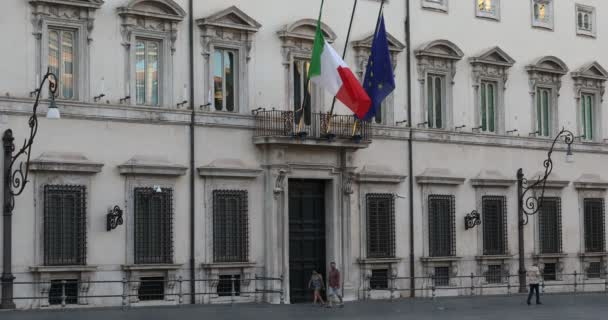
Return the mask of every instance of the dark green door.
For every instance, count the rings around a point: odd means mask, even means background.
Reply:
[[[307,286],[313,269],[322,274],[325,281],[325,254],[325,229],[324,182],[313,180],[293,180],[289,179],[289,259],[290,295],[291,303],[306,302],[312,301],[312,292]]]

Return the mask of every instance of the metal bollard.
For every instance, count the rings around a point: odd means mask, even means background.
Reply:
[[[234,275],[231,275],[230,279],[231,283],[231,305],[234,304],[235,294],[235,279]]]
[[[576,294],[577,290],[577,272],[575,269],[574,274],[574,294]]]
[[[511,295],[511,286],[510,275],[507,275],[507,295]]]
[[[179,289],[178,298],[178,303],[181,305],[183,302],[183,295],[182,280],[182,276],[179,276],[178,279],[178,285]]]
[[[127,289],[128,284],[126,278],[123,278],[122,281],[123,292],[122,293],[122,301],[123,309],[127,307],[127,302],[128,304],[127,298],[128,300]]]
[[[390,280],[391,284],[390,282],[390,301],[393,302],[394,287],[394,283],[395,279],[394,276],[391,275]]]
[[[435,300],[436,294],[435,282],[435,278],[434,274],[431,278],[432,284],[431,291],[432,289],[432,300]]]
[[[61,306],[64,307],[66,306],[66,291],[65,293],[66,280],[62,280],[61,282],[62,286]]]
[[[474,281],[474,273],[471,273],[471,291],[470,295],[473,296],[474,294],[474,288],[475,290]]]
[[[280,294],[280,304],[284,304],[285,302],[284,282],[284,277],[282,274],[280,277],[280,287],[281,285]]]

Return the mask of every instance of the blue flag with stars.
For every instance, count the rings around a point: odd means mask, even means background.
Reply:
[[[372,103],[369,110],[363,119],[367,121],[373,118],[377,113],[381,111],[381,104],[386,98],[395,88],[395,83],[388,42],[383,15],[379,22],[376,33],[373,40],[371,51],[366,70],[363,87],[372,101]]]

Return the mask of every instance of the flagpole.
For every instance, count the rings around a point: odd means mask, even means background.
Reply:
[[[358,0],[355,0],[354,3],[352,12],[351,16],[348,30],[344,48],[343,50],[342,59],[344,60],[345,58],[349,42],[350,34],[351,34],[352,26],[354,19],[356,8],[357,8]],[[328,123],[331,123],[331,120],[333,113],[336,101],[336,97],[334,96],[331,107],[329,115]],[[329,124],[328,126],[328,132],[329,130]],[[384,0],[381,2],[384,3]]]

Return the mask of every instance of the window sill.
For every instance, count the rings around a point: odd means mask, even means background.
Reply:
[[[213,263],[201,264],[202,269],[221,269],[240,268],[252,268],[256,267],[256,263],[254,262],[225,262],[220,263]]]
[[[30,271],[34,273],[66,273],[73,272],[71,273],[80,272],[93,272],[97,270],[97,266],[85,265],[71,265],[69,266],[34,266],[30,267]]]
[[[425,263],[432,262],[447,262],[458,261],[462,259],[462,257],[454,256],[448,256],[444,257],[421,257],[420,260]]]
[[[508,260],[513,258],[513,255],[484,255],[480,256],[476,256],[475,259],[480,261],[491,260]]]
[[[122,267],[124,271],[138,271],[159,270],[177,270],[181,268],[183,264],[133,264],[131,265],[123,265]]]
[[[604,257],[608,256],[608,252],[587,252],[583,253],[579,253],[579,257],[585,258],[600,257]]]
[[[382,264],[390,264],[399,263],[402,259],[403,258],[398,258],[394,257],[396,258],[362,258],[358,259],[358,263],[361,265]]]
[[[560,259],[558,258],[563,258],[567,257],[567,254],[565,253],[545,253],[543,254],[535,254],[534,253],[533,258],[539,259],[538,258],[542,259],[545,258],[555,258]]]

